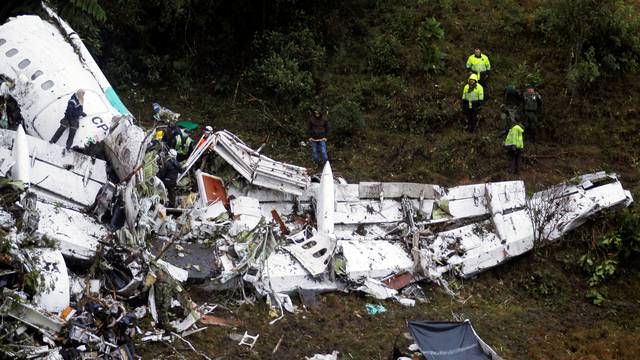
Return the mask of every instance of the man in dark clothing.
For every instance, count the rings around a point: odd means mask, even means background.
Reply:
[[[50,143],[56,143],[67,128],[70,129],[66,143],[66,149],[71,148],[75,134],[79,126],[79,118],[86,116],[83,110],[84,96],[85,92],[83,89],[79,89],[70,99],[68,102],[64,118],[60,120],[60,125],[50,141]]]
[[[505,87],[503,98],[503,103],[501,106],[501,117],[503,124],[504,134],[506,135],[512,126],[512,122],[519,118],[518,115],[522,100],[520,95],[516,89],[513,85],[510,84]]]
[[[168,193],[169,207],[175,207],[176,195],[177,180],[180,173],[184,171],[182,167],[176,158],[177,154],[176,150],[170,148],[169,153],[169,158],[158,172],[157,177],[162,181],[166,188]]]
[[[536,133],[538,118],[537,114],[540,109],[542,105],[541,95],[537,92],[533,86],[528,86],[526,90],[522,95],[523,105],[523,110],[525,122],[525,127],[527,130],[529,137],[532,142],[536,142]]]
[[[174,123],[170,123],[165,129],[163,133],[162,141],[165,145],[171,149],[175,148],[176,144],[176,137],[180,132],[180,130],[178,126]]]
[[[313,151],[313,158],[315,163],[321,165],[328,161],[326,144],[329,128],[328,120],[322,116],[322,114],[318,108],[312,112],[309,118],[309,141],[311,142]],[[320,162],[318,154],[318,148],[320,148],[320,152],[322,156],[322,162]]]

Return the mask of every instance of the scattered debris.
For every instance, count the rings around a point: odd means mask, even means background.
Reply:
[[[242,345],[246,346],[250,348],[253,348],[257,341],[259,337],[259,333],[254,336],[249,335],[246,331],[245,332],[240,341],[238,345]]]
[[[370,315],[375,315],[386,312],[387,311],[385,307],[381,305],[377,304],[366,304],[365,307],[367,311]]]
[[[334,351],[330,354],[316,354],[311,357],[305,357],[306,360],[337,360],[338,358],[339,353],[338,351]]]

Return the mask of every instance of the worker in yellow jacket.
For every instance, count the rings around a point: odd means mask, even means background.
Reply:
[[[514,174],[518,174],[519,170],[519,165],[521,154],[523,150],[524,146],[523,136],[524,130],[518,122],[514,121],[510,129],[504,142],[504,146],[506,151],[512,162],[512,168]]]
[[[469,56],[467,61],[466,66],[470,71],[478,76],[478,81],[483,87],[486,93],[489,90],[488,85],[488,80],[491,73],[491,65],[489,59],[486,55],[482,53],[481,49],[478,47],[474,49],[474,53]]]
[[[471,74],[463,90],[461,100],[461,105],[463,112],[466,116],[467,120],[467,130],[472,133],[477,129],[477,117],[479,109],[484,103],[484,91],[482,86],[478,82],[478,78],[476,74]]]

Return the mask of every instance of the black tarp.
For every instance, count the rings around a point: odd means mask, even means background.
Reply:
[[[462,322],[428,321],[409,321],[408,325],[411,333],[424,356],[429,360],[502,360],[494,351],[479,338],[468,320]]]

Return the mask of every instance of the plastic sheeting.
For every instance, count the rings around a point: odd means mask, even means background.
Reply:
[[[503,360],[489,346],[480,339],[467,319],[463,322],[418,321],[409,321],[408,325],[411,333],[424,356],[430,360]]]

